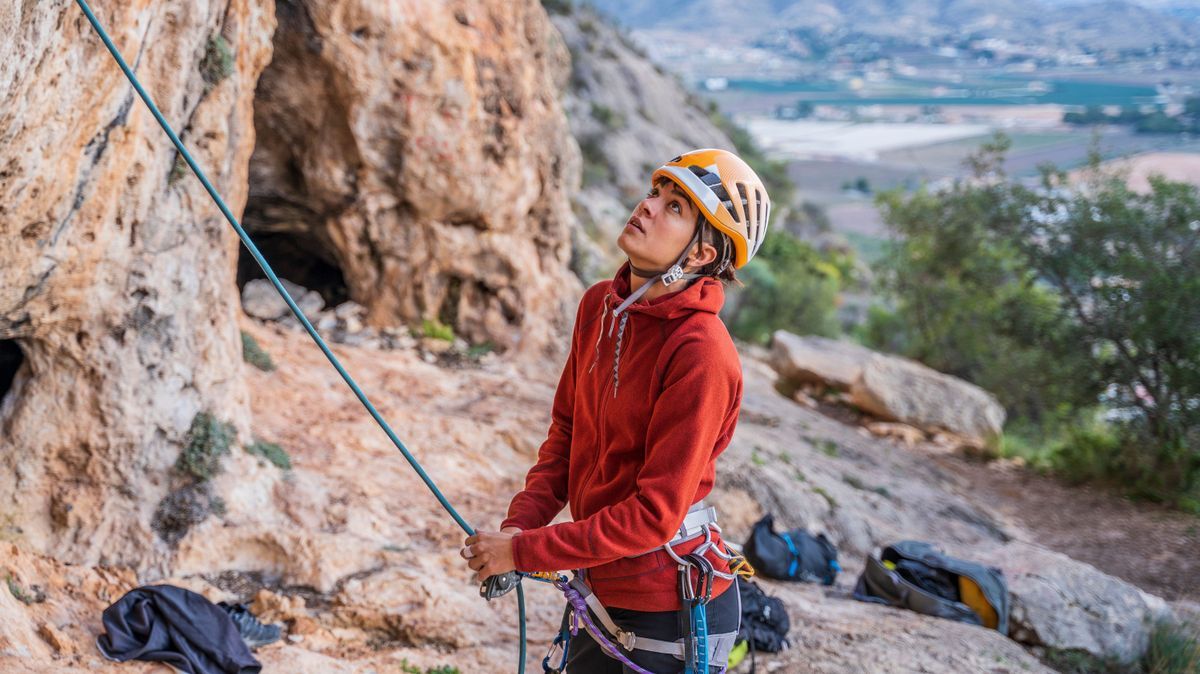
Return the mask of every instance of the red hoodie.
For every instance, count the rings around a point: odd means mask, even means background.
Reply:
[[[550,430],[522,490],[513,499],[502,527],[515,526],[523,531],[512,539],[516,569],[527,572],[588,568],[588,582],[604,606],[655,612],[679,609],[677,566],[662,549],[640,556],[672,539],[690,506],[708,495],[713,487],[716,459],[732,439],[742,397],[742,370],[735,346],[718,314],[724,302],[723,285],[711,277],[698,278],[689,288],[629,306],[625,323],[611,313],[630,293],[628,262],[612,280],[598,283],[587,290],[578,309],[569,356],[555,393]],[[568,503],[574,521],[546,526]],[[708,556],[718,570],[728,573],[728,565],[709,551]],[[701,543],[701,539],[674,548],[683,555]],[[731,584],[718,579],[714,586],[714,598]]]

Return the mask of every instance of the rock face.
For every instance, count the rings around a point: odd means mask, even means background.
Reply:
[[[614,26],[584,3],[575,3],[569,12],[551,17],[571,54],[571,75],[562,99],[573,135],[582,150],[582,189],[572,198],[582,226],[575,231],[571,268],[588,283],[610,277],[624,257],[614,243],[633,206],[648,189],[651,172],[665,161],[687,150],[704,147],[735,149],[731,140],[710,119],[707,113],[676,79],[647,59]]]
[[[238,241],[196,180],[175,168],[175,150],[145,109],[74,3],[4,3],[0,18],[8,37],[0,43],[0,339],[19,346],[20,364],[0,406],[0,525],[4,537],[70,561],[152,565],[167,553],[148,523],[168,487],[166,474],[196,413],[205,410],[244,429],[247,423],[233,266]],[[246,197],[247,165],[254,144],[252,102],[256,78],[270,58],[274,3],[255,0],[103,4],[97,14],[143,82],[233,209],[239,210]]]
[[[772,366],[789,387],[812,383],[823,383],[844,391],[848,390],[861,373],[863,364],[875,353],[871,350],[849,341],[832,339],[816,336],[800,336],[780,330],[772,335]]]
[[[368,308],[368,322],[378,327],[438,318],[470,341],[537,353],[556,342],[573,313],[580,286],[567,269],[572,224],[569,189],[578,183],[579,159],[557,96],[567,80],[567,53],[540,4],[534,0],[378,3],[366,0],[278,2],[279,26],[274,38],[275,57],[259,82],[254,118],[260,141],[254,151],[247,227],[267,238],[288,240],[342,275],[349,298]],[[304,286],[317,287],[310,278],[289,277]]]
[[[585,161],[597,163],[593,168],[607,174],[621,199],[638,198],[647,190],[650,173],[665,161],[684,151],[701,147],[717,147],[734,150],[733,143],[714,123],[679,81],[651,62],[620,34],[617,29],[581,2],[571,14],[554,16],[554,24],[561,33],[572,57],[572,73],[564,101],[573,133],[583,147]]]
[[[991,394],[970,383],[938,372],[916,362],[892,356],[876,355],[863,364],[861,374],[851,387],[852,402],[859,408],[886,419],[895,420],[928,429],[944,429],[984,446],[990,445],[997,441],[1005,419],[1004,409]]]

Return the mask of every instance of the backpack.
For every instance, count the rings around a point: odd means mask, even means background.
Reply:
[[[743,550],[745,556],[758,574],[773,579],[806,582],[820,582],[825,585],[832,585],[840,568],[837,559],[837,551],[823,534],[814,537],[803,529],[795,529],[781,533],[774,532],[773,514],[768,514],[755,524]]]
[[[858,579],[853,595],[858,600],[905,608],[925,614],[978,625],[994,629],[1007,636],[1009,615],[1009,601],[1007,585],[1001,570],[948,556],[928,543],[913,541],[904,541],[883,548],[879,558],[868,555],[864,571]]]
[[[741,621],[737,638],[727,666],[731,669],[741,662],[748,652],[751,659],[751,674],[755,669],[755,653],[759,651],[775,653],[785,649],[789,646],[787,635],[790,628],[790,620],[782,600],[765,594],[757,584],[749,580],[739,579],[737,584],[741,606]]]

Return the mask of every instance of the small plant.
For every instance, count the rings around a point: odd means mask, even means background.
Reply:
[[[232,48],[228,41],[220,34],[209,38],[206,47],[204,56],[200,62],[199,69],[203,79],[210,88],[226,78],[233,74],[235,61]]]
[[[759,453],[759,447],[752,448],[751,461],[754,465],[759,466],[765,466],[767,462]]]
[[[830,457],[838,457],[838,447],[835,441],[826,439],[818,441],[817,446],[820,451]]]
[[[857,477],[852,475],[843,474],[842,478],[845,483],[856,489],[865,491],[868,489],[863,482]]]
[[[591,116],[609,131],[614,131],[623,128],[627,124],[624,115],[606,106],[596,103],[592,103],[591,108]]]
[[[20,584],[10,573],[6,577],[6,582],[9,590],[13,597],[27,605],[44,602],[46,598],[44,593],[36,586],[32,587],[32,594],[20,585]]]
[[[176,464],[176,468],[179,472],[192,477],[199,482],[210,480],[221,471],[220,458],[229,453],[229,448],[235,436],[235,430],[232,424],[220,421],[208,412],[200,412],[195,416],[187,435],[187,443]]]
[[[477,360],[490,353],[495,350],[495,345],[489,341],[488,341],[470,346],[467,351],[467,355],[469,358]]]
[[[262,349],[254,337],[245,331],[241,331],[241,335],[243,350],[243,360],[247,363],[263,371],[269,372],[274,371],[276,367],[268,353]]]
[[[836,500],[824,489],[821,487],[813,487],[812,491],[825,499],[831,510],[836,509],[838,505]]]
[[[542,5],[549,15],[570,15],[574,9],[572,0],[542,0]]]
[[[456,338],[452,327],[446,325],[435,319],[427,319],[422,322],[421,335],[422,337],[441,340],[451,342]]]
[[[275,443],[269,442],[256,438],[254,442],[244,448],[246,452],[264,459],[279,468],[285,470],[290,470],[292,467],[290,457],[284,449],[279,445]]]
[[[183,538],[190,528],[204,521],[214,510],[214,500],[205,484],[190,484],[171,492],[160,502],[152,519],[152,527],[164,542],[173,545]]]
[[[188,171],[188,166],[182,154],[176,151],[172,166],[167,178],[168,186],[172,186],[185,177]]]
[[[459,668],[448,665],[444,665],[436,667],[431,667],[423,669],[418,666],[410,664],[406,659],[402,659],[399,670],[405,674],[461,674]]]
[[[807,482],[807,476],[798,468],[794,469],[793,478],[799,482]]]
[[[1151,632],[1147,649],[1142,659],[1142,670],[1147,674],[1194,674],[1200,671],[1200,626],[1190,623],[1159,622]]]

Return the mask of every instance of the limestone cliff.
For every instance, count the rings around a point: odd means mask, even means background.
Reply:
[[[299,0],[278,3],[279,28],[274,38],[276,56],[259,83],[254,120],[260,138],[252,159],[247,225],[280,253],[298,249],[308,259],[290,280],[323,289],[335,301],[339,292],[367,307],[369,322],[381,326],[439,318],[469,340],[534,351],[556,344],[581,289],[566,269],[572,218],[568,195],[578,179],[578,158],[557,96],[567,77],[568,53],[538,2],[393,2]]]
[[[165,544],[149,529],[154,511],[171,486],[168,474],[195,414],[205,410],[244,429],[248,422],[237,323],[238,307],[233,265],[238,241],[196,181],[180,178],[175,152],[73,2],[0,4],[0,23],[8,37],[0,42],[0,340],[5,340],[11,378],[0,402],[0,524],[4,537],[70,561],[154,565],[166,555]],[[270,58],[273,6],[260,0],[197,1],[162,3],[104,3],[96,11],[140,77],[234,209],[245,201],[248,160],[253,147],[252,98],[257,77]]]

